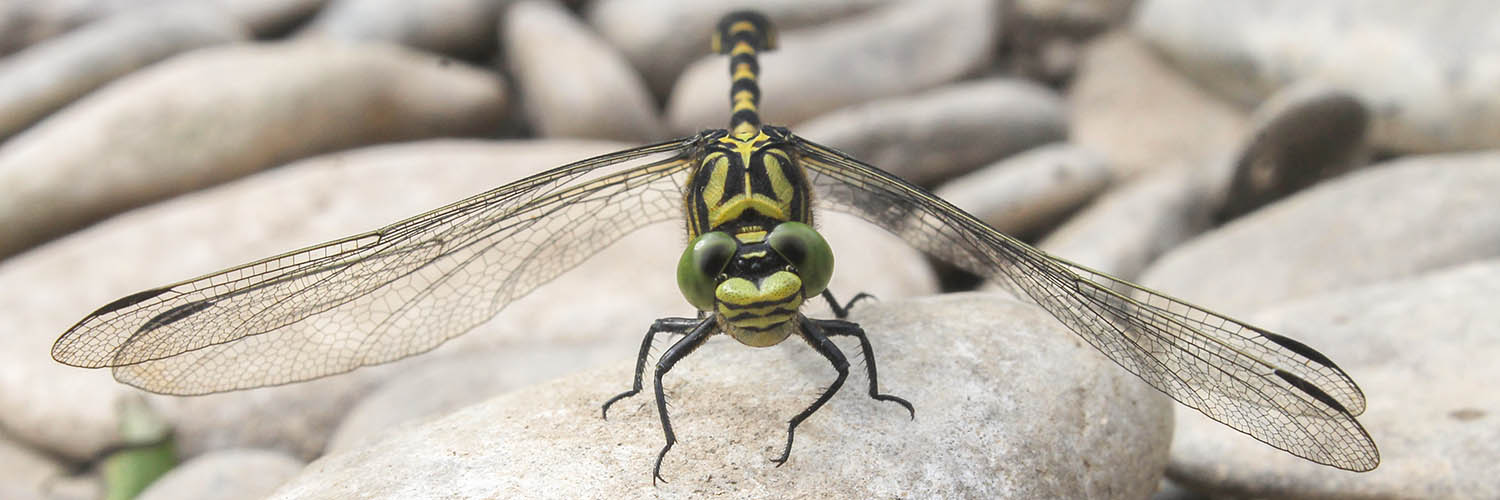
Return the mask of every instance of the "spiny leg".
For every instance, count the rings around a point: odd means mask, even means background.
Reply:
[[[663,376],[672,369],[675,363],[701,346],[710,335],[715,332],[716,324],[712,316],[698,322],[691,332],[677,342],[659,358],[654,375],[656,402],[666,440],[664,447],[659,452],[653,471],[653,486],[657,480],[667,482],[660,474],[660,470],[663,458],[675,443],[675,435],[670,424],[662,382]]]
[[[701,319],[668,317],[655,320],[644,337],[637,359],[632,388],[609,399],[602,406],[602,417],[607,420],[607,412],[610,406],[619,400],[636,395],[641,391],[644,366],[654,341],[655,334],[662,332],[677,334],[684,334],[700,323]]]
[[[828,336],[841,335],[851,336],[858,339],[865,360],[869,381],[869,394],[873,399],[898,403],[907,409],[914,421],[914,408],[910,403],[902,398],[887,394],[878,393],[877,370],[872,346],[865,332],[858,324],[841,320],[809,320],[820,326]]]
[[[826,389],[822,395],[807,408],[791,419],[789,423],[786,447],[780,457],[772,460],[778,467],[788,461],[796,427],[820,408],[840,389],[848,374],[849,363],[843,354],[832,341],[828,339],[819,326],[811,320],[801,316],[800,323],[802,336],[817,352],[825,357],[834,367],[838,371],[837,379]]]
[[[855,303],[863,299],[876,299],[873,295],[861,292],[845,303],[841,304],[837,301],[829,290],[825,289],[821,295],[828,303],[836,318],[841,319],[845,319]]]

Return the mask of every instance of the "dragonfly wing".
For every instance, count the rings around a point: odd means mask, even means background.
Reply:
[[[80,367],[112,367],[118,380],[149,391],[172,394],[202,394],[308,380],[425,352],[491,318],[506,305],[585,260],[625,234],[652,222],[682,218],[682,180],[690,165],[691,138],[609,154],[556,168],[374,231],[318,245],[122,298],[95,311],[62,335],[51,350],[55,360]]]
[[[949,203],[894,176],[830,148],[798,138],[801,159],[815,187],[817,206],[854,215],[885,228],[926,252],[1017,291],[1017,296],[1029,297],[1113,361],[1177,401],[1272,446],[1316,462],[1355,471],[1371,470],[1379,463],[1378,452],[1370,436],[1354,418],[1365,409],[1365,398],[1352,379],[1323,355],[1298,342],[1107,275],[1050,256],[996,230]]]

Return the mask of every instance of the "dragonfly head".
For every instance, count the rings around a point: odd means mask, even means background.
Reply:
[[[789,221],[769,226],[745,225],[731,232],[719,231],[707,232],[694,239],[683,253],[678,265],[678,284],[685,298],[697,308],[717,314],[731,336],[748,345],[762,347],[777,344],[792,332],[791,324],[804,300],[822,293],[832,275],[833,255],[826,241],[811,227],[801,222]]]

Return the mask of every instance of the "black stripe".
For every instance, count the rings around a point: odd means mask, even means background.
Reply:
[[[758,101],[761,94],[757,82],[753,79],[739,79],[732,82],[730,91],[730,95],[733,96],[743,91],[748,91],[752,93],[755,101]]]
[[[167,291],[166,287],[138,292],[111,302],[101,307],[97,310],[90,314],[91,317],[105,314],[130,306],[134,305],[161,294]]]
[[[1341,413],[1348,414],[1348,410],[1341,404],[1325,392],[1316,386],[1297,376],[1283,370],[1277,369],[1274,373],[1281,378],[1294,387],[1300,390],[1326,405],[1335,409]]]
[[[1293,339],[1270,332],[1257,330],[1260,335],[1275,343],[1324,366],[1338,370],[1338,368],[1331,360],[1321,353],[1302,343]]]
[[[149,320],[137,330],[136,335],[152,331],[179,321],[205,309],[212,306],[215,302],[208,300],[201,300],[177,306],[157,315]]]
[[[731,124],[748,123],[758,126],[760,122],[758,115],[755,111],[746,109],[747,110],[739,110],[732,115]]]
[[[749,65],[752,75],[759,75],[760,70],[757,56],[753,53],[744,53],[731,56],[730,63],[731,76],[740,63]]]
[[[720,302],[726,309],[733,310],[746,309],[776,305],[787,304],[793,301],[798,296],[794,294],[784,299],[755,302],[748,304],[740,305],[724,302]]]

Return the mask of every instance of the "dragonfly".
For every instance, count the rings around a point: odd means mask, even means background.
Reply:
[[[681,221],[689,240],[676,268],[678,287],[697,316],[661,318],[650,325],[640,347],[631,388],[607,401],[602,409],[641,392],[648,355],[658,334],[680,335],[653,367],[654,397],[665,439],[652,472],[654,483],[661,477],[661,462],[676,441],[661,384],[676,363],[719,333],[756,348],[799,337],[833,366],[837,378],[807,407],[790,419],[778,467],[790,457],[795,430],[842,388],[851,364],[830,337],[857,338],[868,374],[868,396],[915,413],[910,401],[879,391],[873,347],[866,332],[846,316],[861,294],[841,305],[827,289],[835,259],[816,227],[815,215],[824,209],[852,214],[893,233],[918,249],[1009,288],[1019,297],[1031,300],[1115,363],[1173,399],[1266,444],[1316,463],[1353,471],[1372,471],[1380,461],[1375,442],[1356,419],[1366,408],[1365,396],[1350,376],[1323,354],[1295,340],[1037,250],[911,183],[848,155],[760,121],[759,53],[776,48],[776,34],[766,16],[743,10],[722,17],[713,36],[713,51],[730,57],[730,126],[564,165],[375,230],[294,251],[122,297],[87,315],[57,340],[50,354],[60,363],[87,368],[110,368],[116,380],[154,393],[196,395],[290,383],[327,376],[426,352],[490,319],[513,301],[560,275],[636,228],[661,221]],[[817,296],[831,304],[835,319],[811,319],[798,311]]]

